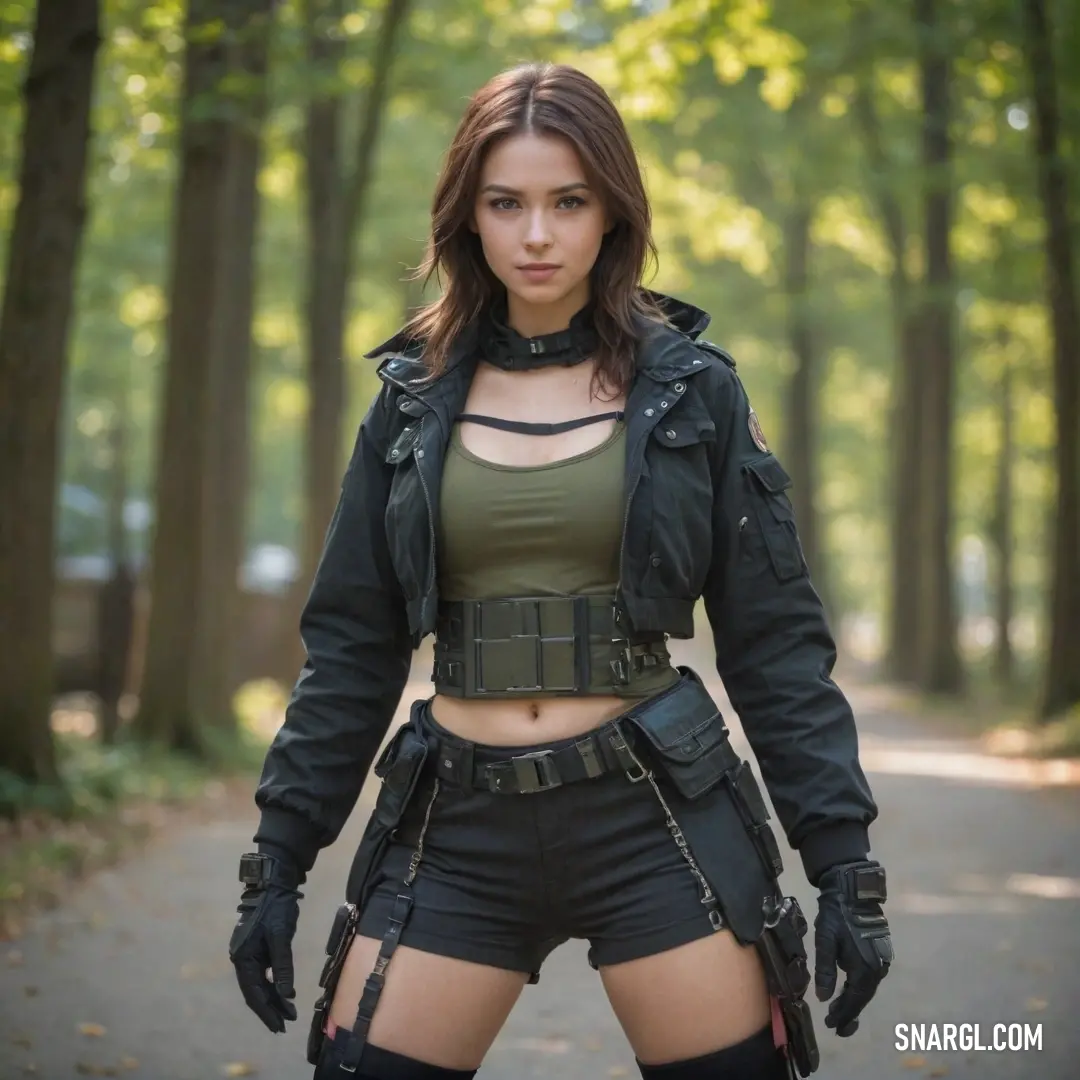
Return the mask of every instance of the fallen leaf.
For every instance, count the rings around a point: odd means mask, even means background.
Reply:
[[[615,1078],[624,1077],[629,1075],[628,1069],[626,1067],[617,1065],[618,1066],[613,1066],[608,1069],[608,1076]]]
[[[906,1069],[913,1070],[922,1068],[926,1066],[927,1062],[925,1057],[921,1055],[906,1055],[902,1061],[902,1066]]]
[[[1041,1011],[1047,1008],[1048,1004],[1047,999],[1031,997],[1026,1000],[1025,1005],[1026,1011],[1033,1012]]]
[[[595,1036],[588,1036],[583,1040],[583,1045],[586,1050],[593,1052],[599,1052],[603,1047],[603,1040]]]
[[[14,1035],[9,1041],[14,1045],[27,1050],[32,1049],[33,1043],[30,1037],[24,1034]]]
[[[22,1071],[28,1075],[37,1075],[39,1072],[39,1067],[33,1063],[27,1063],[22,1066]]]
[[[252,1076],[257,1074],[256,1067],[247,1062],[233,1062],[225,1064],[222,1068],[223,1075],[230,1078]]]
[[[139,1060],[130,1056],[125,1056],[120,1059],[120,1068],[127,1070],[133,1070],[139,1067]]]
[[[85,1036],[97,1038],[104,1036],[106,1033],[106,1029],[102,1024],[91,1022],[83,1022],[78,1025],[78,1031]]]
[[[117,1068],[109,1065],[95,1065],[83,1062],[77,1062],[75,1066],[75,1071],[81,1075],[115,1077],[119,1075]]]
[[[24,988],[24,995],[28,998],[32,998],[38,996],[39,992],[39,987],[31,985],[26,985]]]
[[[937,1078],[947,1076],[949,1073],[949,1069],[947,1065],[941,1064],[943,1065],[938,1065],[929,1070],[926,1076]]]

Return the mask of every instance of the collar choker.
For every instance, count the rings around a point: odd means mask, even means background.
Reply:
[[[588,358],[596,349],[598,338],[592,321],[593,307],[588,305],[572,317],[568,329],[549,334],[525,338],[506,324],[506,302],[499,302],[491,307],[481,318],[478,346],[481,358],[494,365],[508,371],[530,370],[551,365],[572,366]]]

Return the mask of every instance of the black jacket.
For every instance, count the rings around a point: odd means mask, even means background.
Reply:
[[[743,725],[788,840],[799,851],[811,882],[829,865],[867,856],[867,827],[878,812],[858,760],[857,733],[849,705],[830,677],[836,649],[801,551],[787,490],[791,482],[778,460],[755,443],[750,424],[750,405],[728,354],[697,338],[710,318],[688,304],[661,298],[676,329],[650,323],[638,347],[637,370],[625,407],[627,428],[626,501],[617,606],[632,631],[662,631],[679,638],[692,637],[694,601],[703,596],[715,643],[717,670]],[[441,377],[423,384],[426,368],[399,336],[367,355],[385,356],[377,371],[384,383],[362,423],[300,626],[308,658],[289,702],[285,721],[268,752],[255,799],[263,814],[256,840],[288,847],[309,866],[319,848],[334,842],[353,808],[369,768],[404,691],[412,650],[434,629],[438,602],[435,545],[441,474],[452,423],[462,410],[476,363],[465,334]]]

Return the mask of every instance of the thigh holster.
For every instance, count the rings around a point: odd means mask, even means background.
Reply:
[[[677,817],[679,831],[693,856],[692,866],[698,867],[717,896],[723,922],[742,944],[755,944],[762,958],[770,991],[782,1013],[788,1057],[805,1077],[818,1067],[819,1055],[809,1010],[803,998],[810,982],[804,938],[808,925],[794,897],[783,897],[777,881],[784,866],[762,794],[749,764],[739,758],[729,740],[729,733],[711,696],[692,670],[681,667],[684,677],[673,689],[647,701],[615,722],[617,727],[631,726],[640,755],[625,745],[621,752],[628,756],[627,772],[631,780],[652,779],[653,771],[678,794],[673,807],[660,795],[669,817]]]
[[[748,806],[750,768],[736,753],[719,709],[696,674],[690,668],[680,667],[683,678],[673,688],[643,702],[613,723],[639,748],[642,765],[676,795],[677,819],[701,869],[717,895],[725,924],[744,945],[758,940],[764,923],[763,902],[776,894],[776,880],[783,867],[759,792],[759,806]],[[634,775],[631,761],[626,770],[631,779],[644,779]]]
[[[307,1046],[308,1062],[317,1065],[325,1033],[326,1023],[338,982],[362,910],[371,895],[376,871],[415,794],[429,753],[428,742],[420,727],[420,702],[412,710],[409,721],[396,732],[375,764],[374,772],[383,782],[352,864],[346,888],[347,903],[338,909],[326,949],[327,958],[320,981],[323,992],[316,1004]],[[436,778],[421,832],[394,904],[374,968],[365,983],[350,1038],[339,1068],[348,1074],[357,1069],[392,954],[399,943],[413,905],[412,886],[421,860],[423,843],[439,783]]]

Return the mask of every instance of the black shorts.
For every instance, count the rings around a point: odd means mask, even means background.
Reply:
[[[500,794],[450,783],[426,770],[383,859],[373,871],[370,891],[359,920],[359,934],[382,939],[427,816],[420,862],[412,886],[414,905],[399,941],[427,952],[536,975],[549,952],[570,938],[588,939],[593,966],[611,965],[664,951],[714,933],[719,926],[703,899],[703,889],[667,825],[667,813],[649,781],[632,782],[624,770],[527,794]],[[559,749],[576,741],[568,739],[532,747],[513,748],[461,743],[432,718],[427,700],[413,704],[413,718],[427,734],[471,748],[475,763],[482,764],[537,750]],[[665,790],[664,796],[677,816],[677,805]]]

